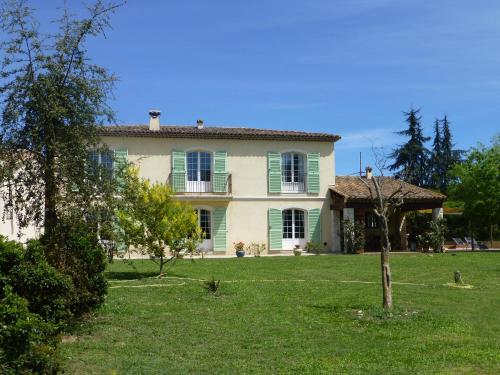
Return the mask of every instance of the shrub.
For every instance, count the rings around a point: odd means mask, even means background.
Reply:
[[[250,255],[251,254],[253,253],[255,257],[260,257],[260,256],[266,249],[266,245],[263,243],[261,244],[253,242],[251,244],[246,247],[246,249]]]
[[[344,251],[348,253],[355,253],[356,251],[363,250],[365,245],[365,232],[364,227],[361,222],[356,221],[354,222],[350,220],[343,220],[343,231]]]
[[[203,285],[204,289],[211,293],[215,294],[218,292],[220,284],[220,280],[215,280],[215,279],[212,275],[212,278],[213,279],[204,281]]]
[[[321,244],[313,241],[308,241],[310,242],[307,242],[305,249],[308,253],[313,253],[317,255],[319,255],[320,254],[323,247]]]
[[[27,374],[31,373],[44,374],[56,374],[60,369],[60,361],[57,351],[57,327],[52,323],[44,321],[39,315],[31,313],[28,309],[28,301],[14,293],[11,287],[7,286],[2,289],[3,296],[0,300],[0,374]]]
[[[107,282],[104,276],[104,272],[106,264],[106,255],[104,250],[98,242],[95,232],[90,229],[81,221],[74,222],[62,222],[58,228],[60,241],[57,251],[47,249],[52,256],[52,260],[61,272],[71,277],[74,287],[74,297],[70,307],[74,315],[78,317],[98,307],[104,301],[107,291]]]
[[[74,289],[70,278],[62,274],[49,264],[44,255],[44,249],[39,241],[29,241],[26,250],[19,243],[12,241],[6,241],[4,237],[0,237],[0,292],[0,298],[5,287],[11,287],[13,292],[28,301],[30,312],[40,315],[44,320],[59,324],[64,324],[71,320],[72,314],[70,310],[70,306],[74,297]]]

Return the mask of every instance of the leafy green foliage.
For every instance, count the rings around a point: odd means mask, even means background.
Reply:
[[[29,302],[29,311],[36,314],[45,320],[64,325],[72,319],[73,315],[70,308],[75,292],[70,278],[62,274],[49,264],[44,255],[44,249],[39,241],[32,241],[28,243],[26,250],[19,243],[0,237],[0,298],[4,288],[9,287],[15,293]]]
[[[443,252],[443,246],[447,231],[446,221],[443,219],[438,220],[429,222],[429,230],[418,236],[417,239],[420,245],[426,250],[430,248],[435,252]]]
[[[215,280],[215,279],[212,275],[212,278],[203,282],[203,288],[209,292],[214,294],[218,292],[220,284],[220,280]]]
[[[356,251],[363,250],[365,245],[365,229],[363,224],[358,221],[344,220],[342,229],[344,248],[344,252],[351,253],[356,253]]]
[[[477,230],[477,227],[484,226],[490,228],[490,234],[493,238],[493,233],[500,224],[500,175],[499,171],[500,159],[500,135],[493,139],[492,145],[488,147],[481,145],[471,151],[465,161],[455,166],[452,171],[452,175],[456,180],[450,187],[450,194],[452,199],[463,202],[463,215],[470,223],[472,231]]]
[[[103,179],[104,173],[94,173],[94,166],[88,161],[90,149],[102,149],[98,133],[100,124],[113,119],[113,112],[106,103],[116,79],[100,66],[90,63],[85,46],[89,37],[99,35],[109,24],[109,16],[117,6],[106,4],[101,0],[88,7],[89,15],[82,19],[75,19],[67,9],[57,22],[58,28],[50,36],[40,30],[40,25],[34,18],[34,11],[22,0],[5,1],[0,21],[4,36],[0,45],[1,54],[0,69],[2,80],[0,84],[0,156],[2,163],[0,181],[8,187],[3,191],[5,202],[12,206],[17,215],[21,229],[32,224],[43,225],[46,240],[51,247],[57,242],[55,230],[60,216],[65,216],[68,210],[75,210],[84,215],[94,212],[97,207],[110,209],[115,189],[112,179]]]
[[[320,243],[312,241],[310,241],[306,243],[305,250],[309,253],[313,253],[317,255],[320,255],[321,252],[324,248],[324,246]]]
[[[139,250],[160,259],[160,273],[162,273],[168,249],[175,255],[183,251],[193,254],[202,240],[203,234],[198,224],[196,213],[188,204],[172,198],[170,186],[165,183],[155,183],[139,178],[137,169],[130,168],[124,177],[125,181],[121,202],[116,214],[119,230],[123,240],[128,246],[133,245]]]
[[[55,374],[59,372],[61,362],[57,350],[57,327],[52,323],[46,321],[36,314],[30,312],[28,308],[29,304],[27,300],[14,293],[10,286],[4,286],[1,291],[0,304],[0,373],[8,375],[37,373],[38,374]]]
[[[48,248],[45,250],[50,260],[51,256],[55,256],[59,259],[57,254],[65,254],[63,261],[57,265],[60,270],[71,278],[74,288],[74,296],[70,307],[73,314],[78,317],[100,306],[104,300],[107,292],[107,283],[104,273],[106,262],[106,255],[104,250],[98,242],[95,232],[81,219],[74,218],[73,220],[66,222],[60,222],[57,228],[57,236],[59,239],[56,250]]]

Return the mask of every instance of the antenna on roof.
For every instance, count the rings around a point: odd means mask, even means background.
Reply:
[[[362,154],[363,153],[359,152],[359,176],[362,177]]]

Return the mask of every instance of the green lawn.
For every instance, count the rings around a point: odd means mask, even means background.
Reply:
[[[62,344],[62,353],[66,361],[67,372],[71,374],[314,374],[362,373],[379,374],[489,374],[500,373],[500,253],[469,253],[453,256],[449,254],[429,255],[393,255],[391,262],[394,282],[412,284],[393,284],[395,308],[391,318],[380,310],[379,257],[374,255],[348,256],[291,257],[188,260],[179,261],[168,270],[168,275],[176,278],[159,279],[154,277],[159,267],[150,260],[137,260],[130,264],[118,260],[106,271],[111,284],[107,301],[98,314],[81,328],[77,338]],[[207,279],[213,277],[221,280],[220,295],[215,296],[204,290],[196,279]],[[462,272],[464,282],[473,285],[473,289],[461,289],[443,285],[453,280],[453,272],[458,269]]]

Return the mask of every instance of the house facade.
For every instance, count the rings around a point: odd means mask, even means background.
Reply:
[[[329,187],[335,183],[335,168],[334,143],[341,138],[332,134],[205,126],[201,121],[192,126],[159,126],[159,112],[151,111],[149,125],[129,126],[107,126],[102,131],[103,142],[114,152],[117,160],[124,159],[138,167],[140,177],[171,184],[175,198],[189,202],[198,214],[199,223],[206,236],[201,246],[203,250],[217,254],[234,254],[234,242],[264,243],[270,253],[291,251],[297,246],[304,248],[309,240],[323,245],[325,251],[340,251],[339,239],[334,234],[334,218],[330,206]]]

